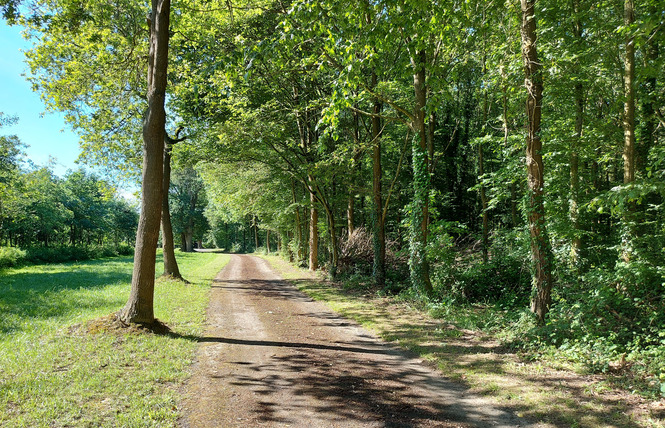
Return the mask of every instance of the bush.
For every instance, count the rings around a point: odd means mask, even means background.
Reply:
[[[510,307],[526,305],[531,291],[531,278],[529,269],[528,236],[524,231],[517,230],[502,234],[495,234],[492,238],[492,244],[489,250],[489,260],[483,263],[478,247],[478,241],[467,235],[462,244],[453,240],[451,234],[463,231],[453,222],[438,222],[431,228],[438,233],[433,235],[428,246],[428,255],[433,266],[432,277],[436,292],[443,299],[450,302],[460,301],[470,303],[496,303]]]
[[[20,264],[25,260],[26,256],[26,252],[17,248],[11,247],[0,247],[0,268],[12,267],[16,266]]]
[[[109,246],[98,246],[78,247],[66,246],[43,247],[31,247],[26,250],[26,261],[37,264],[46,263],[59,263],[88,260],[123,255],[132,255],[134,250],[129,245],[121,245],[117,247]]]
[[[511,306],[523,306],[528,301],[531,287],[531,280],[529,271],[524,268],[522,261],[508,256],[495,257],[484,263],[472,264],[462,271],[458,279],[459,289],[469,302],[502,303]]]
[[[134,248],[131,246],[124,244],[120,244],[117,248],[117,254],[123,256],[129,256],[134,254]]]

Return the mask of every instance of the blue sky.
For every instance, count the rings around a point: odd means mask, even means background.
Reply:
[[[0,20],[0,111],[10,116],[18,116],[19,122],[13,126],[0,128],[0,133],[4,135],[17,135],[23,143],[29,146],[26,150],[27,155],[35,164],[46,165],[51,157],[57,160],[53,171],[61,176],[71,169],[76,169],[80,167],[74,163],[80,152],[78,141],[78,136],[67,127],[61,114],[57,113],[44,113],[45,108],[38,94],[32,91],[29,84],[21,74],[27,73],[27,66],[24,62],[23,51],[30,49],[30,45],[20,34],[21,28],[17,26],[10,27]]]

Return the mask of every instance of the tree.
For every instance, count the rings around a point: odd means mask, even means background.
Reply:
[[[181,249],[186,252],[192,252],[194,249],[194,237],[202,238],[204,231],[207,227],[207,223],[204,214],[204,210],[206,205],[205,190],[204,185],[197,171],[190,167],[186,167],[176,171],[172,180],[171,191],[170,189],[172,202],[171,211],[171,216],[176,233],[180,234],[182,243]]]
[[[150,18],[150,45],[148,67],[148,89],[147,93],[148,107],[143,124],[143,163],[141,205],[141,212],[137,232],[131,290],[128,302],[118,315],[124,323],[154,323],[153,301],[154,297],[155,255],[158,240],[161,214],[163,175],[163,161],[166,114],[164,109],[167,82],[170,0],[152,0],[152,10]]]
[[[169,199],[171,179],[171,154],[173,145],[184,140],[185,138],[178,138],[182,128],[178,128],[174,139],[165,134],[163,166],[162,201],[162,207],[161,228],[162,232],[164,271],[163,275],[182,280],[183,279],[179,269],[175,255],[175,251],[173,231],[170,212]]]
[[[624,106],[622,120],[624,137],[623,154],[623,184],[628,185],[635,181],[635,75],[635,42],[633,34],[634,13],[634,5],[633,0],[624,0],[624,24],[626,33],[625,44],[623,84],[624,88]],[[630,262],[634,235],[634,217],[631,212],[635,209],[632,202],[624,212],[623,221],[622,252],[621,256],[624,261]]]
[[[544,200],[544,179],[541,134],[542,100],[543,87],[542,76],[542,66],[538,59],[535,6],[535,0],[521,0],[522,22],[521,31],[522,49],[527,95],[526,111],[527,117],[526,158],[529,194],[528,213],[528,220],[531,239],[531,252],[533,267],[533,279],[534,293],[531,304],[531,309],[536,315],[541,323],[543,323],[551,302],[552,275],[551,270],[552,256],[546,230]]]

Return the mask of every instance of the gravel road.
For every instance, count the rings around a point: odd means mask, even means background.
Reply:
[[[450,381],[403,351],[378,339],[374,335],[310,298],[282,279],[264,259],[247,255],[232,255],[231,260],[213,282],[207,317],[207,328],[199,347],[192,376],[186,387],[181,426],[186,427],[435,427],[526,427],[526,423],[510,413],[494,407],[486,400],[468,393],[463,386]]]

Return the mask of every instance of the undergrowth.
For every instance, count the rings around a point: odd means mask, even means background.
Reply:
[[[13,247],[0,247],[0,268],[16,267],[29,264],[59,263],[90,260],[108,257],[125,256],[132,255],[134,250],[130,245],[121,244],[116,246],[112,245],[100,246],[102,245],[76,246],[63,245],[51,246],[35,246],[25,249],[21,249]]]
[[[563,367],[585,374],[605,374],[612,385],[641,395],[649,399],[665,398],[665,280],[660,269],[639,259],[633,260],[630,265],[622,264],[595,267],[580,273],[562,268],[556,273],[557,282],[553,290],[553,301],[545,325],[538,325],[528,309],[531,291],[529,264],[529,250],[522,230],[494,236],[487,261],[483,261],[478,248],[462,248],[446,231],[454,226],[440,223],[438,233],[433,235],[427,249],[432,266],[431,275],[435,296],[424,296],[408,284],[408,277],[395,275],[389,271],[387,284],[377,288],[367,268],[355,269],[353,263],[347,261],[344,275],[337,279],[345,290],[393,297],[462,329],[479,331],[501,341],[503,345],[518,352],[526,360],[547,362],[554,367]],[[359,266],[367,266],[371,254],[360,259]]]

